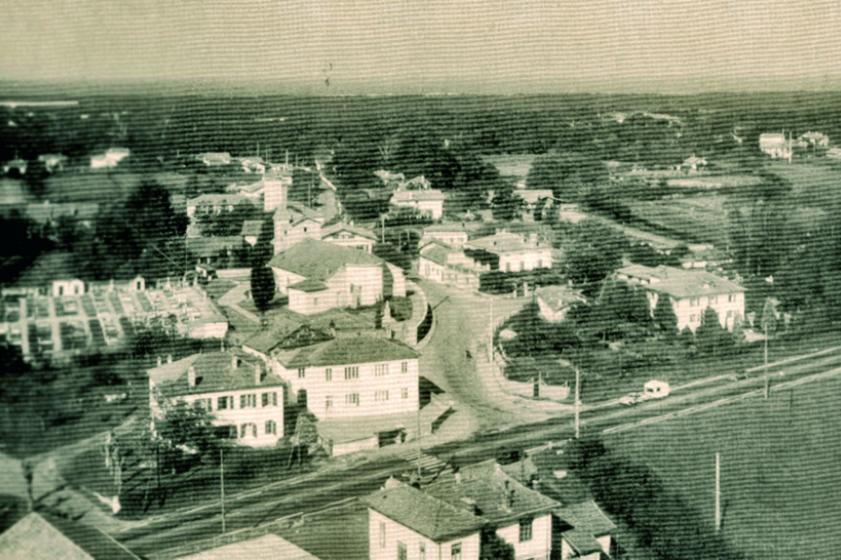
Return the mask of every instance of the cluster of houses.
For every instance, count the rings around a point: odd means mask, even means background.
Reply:
[[[770,158],[784,160],[791,162],[797,151],[816,153],[820,152],[829,157],[837,157],[836,154],[841,153],[838,148],[830,147],[830,141],[828,135],[814,131],[808,131],[794,139],[792,132],[780,132],[762,133],[759,137],[759,149]]]
[[[346,535],[347,558],[367,558],[371,560],[475,560],[492,557],[486,548],[503,546],[512,548],[515,559],[600,560],[617,556],[619,548],[615,538],[616,526],[594,501],[588,499],[568,501],[560,490],[565,481],[538,467],[528,457],[515,464],[502,465],[492,460],[458,468],[446,468],[431,482],[420,484],[389,478],[380,489],[361,498],[353,511],[357,532]],[[32,558],[139,559],[133,552],[93,527],[46,513],[34,512],[24,517],[0,536],[0,555]],[[216,542],[175,549],[166,557],[196,560],[278,557],[299,560],[318,560],[318,546],[309,551],[291,541],[299,531],[288,532],[269,526],[260,531],[249,530],[229,535],[221,544]],[[265,409],[266,426],[278,418],[269,398]],[[311,539],[322,540],[336,537],[314,528]],[[271,395],[271,381],[267,381],[265,394]]]

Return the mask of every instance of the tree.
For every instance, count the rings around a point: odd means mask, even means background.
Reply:
[[[605,167],[597,158],[578,153],[549,153],[535,159],[529,171],[527,178],[527,186],[532,189],[551,189],[557,199],[564,201],[579,201],[588,193],[597,189],[605,184],[608,178],[608,173]]]
[[[678,334],[677,325],[677,318],[673,308],[671,300],[667,295],[661,294],[658,299],[654,309],[653,316],[654,322],[657,328],[665,337],[670,339],[674,337]]]
[[[199,214],[198,219],[199,226],[203,235],[208,236],[234,236],[239,235],[242,230],[243,223],[247,220],[252,220],[260,218],[261,214],[255,206],[248,202],[242,202],[235,205],[232,211],[218,214],[209,213],[205,214]]]
[[[257,309],[263,312],[267,311],[275,294],[275,280],[272,270],[266,265],[254,267],[251,272],[251,286],[252,298]]]
[[[213,417],[199,402],[194,402],[192,406],[180,399],[173,405],[164,405],[165,412],[164,417],[156,422],[155,426],[157,434],[164,446],[170,451],[181,450],[192,450],[204,457],[212,458],[220,443],[212,423]]]
[[[583,292],[589,296],[598,293],[601,282],[621,264],[623,252],[627,244],[624,235],[611,227],[592,219],[587,219],[575,225],[564,240],[562,246],[564,251],[563,268],[568,278],[576,284],[581,285]]]
[[[707,354],[717,354],[725,352],[732,348],[734,340],[731,334],[720,324],[718,315],[713,308],[707,307],[704,311],[701,318],[701,323],[695,333],[696,344],[700,352]]]
[[[506,221],[512,220],[518,217],[523,204],[522,199],[514,194],[512,188],[506,188],[498,191],[491,202],[494,219]]]

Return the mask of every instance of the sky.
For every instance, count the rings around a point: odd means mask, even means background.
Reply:
[[[3,22],[0,37],[0,80],[76,83],[180,83],[269,84],[278,91],[322,94],[387,93],[489,93],[640,92],[679,93],[793,89],[820,90],[841,88],[841,2],[817,0],[738,0],[510,1],[369,0],[321,1],[241,0],[2,0]]]

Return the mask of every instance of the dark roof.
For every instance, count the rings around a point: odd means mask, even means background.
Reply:
[[[288,286],[289,289],[293,289],[305,292],[314,292],[323,291],[327,289],[327,285],[320,281],[312,278],[308,278],[304,280]]]
[[[566,531],[562,532],[562,538],[580,555],[596,552],[601,550],[601,546],[594,536],[590,533],[586,531],[577,529],[571,529]]]
[[[287,356],[278,356],[279,361],[288,367],[304,367],[355,364],[410,359],[416,359],[419,355],[416,351],[404,344],[393,340],[371,336],[351,336],[339,338],[305,347]]]
[[[263,367],[263,363],[252,357],[240,353],[222,352],[214,352],[203,354],[195,354],[183,359],[148,370],[149,376],[164,396],[169,397],[252,388],[284,386],[283,381],[273,374],[264,370],[261,383],[255,383],[255,367]],[[189,386],[187,377],[190,367],[194,368],[196,375],[196,386]],[[239,362],[236,368],[233,367],[233,356],[237,356]]]
[[[555,510],[555,515],[560,519],[568,524],[577,530],[586,531],[592,536],[599,537],[610,533],[616,529],[616,526],[594,501],[589,500],[574,504]]]
[[[436,241],[432,241],[420,249],[420,256],[443,266],[448,266],[447,258],[449,254],[457,251],[440,242]]]
[[[268,329],[260,330],[242,343],[244,346],[266,355],[276,348],[292,348],[304,346],[312,343],[325,341],[331,338],[326,332],[300,320],[286,316],[273,317],[272,323]]]
[[[89,525],[42,513],[33,512],[24,517],[0,536],[0,558],[17,558],[29,560],[50,560],[58,558],[65,560],[107,559],[112,560],[138,560],[140,558],[108,535]]]
[[[502,469],[495,461],[490,460],[463,468],[458,474],[449,475],[428,487],[428,492],[454,505],[462,507],[477,507],[480,515],[490,523],[495,525],[519,519],[525,516],[546,514],[560,506],[556,501],[528,488],[506,473]]]
[[[383,261],[377,257],[354,248],[346,247],[327,242],[310,239],[305,239],[285,251],[274,256],[269,263],[271,267],[281,269],[311,279],[323,281],[329,278],[345,265],[382,265]]]
[[[455,507],[429,494],[403,483],[395,483],[393,487],[378,491],[363,500],[369,507],[392,520],[436,542],[442,542],[473,533],[482,528],[484,524],[482,519],[463,509]]]

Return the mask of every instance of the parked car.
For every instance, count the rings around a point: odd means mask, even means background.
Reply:
[[[645,400],[643,393],[636,392],[630,393],[620,398],[618,402],[625,406],[631,406]]]

